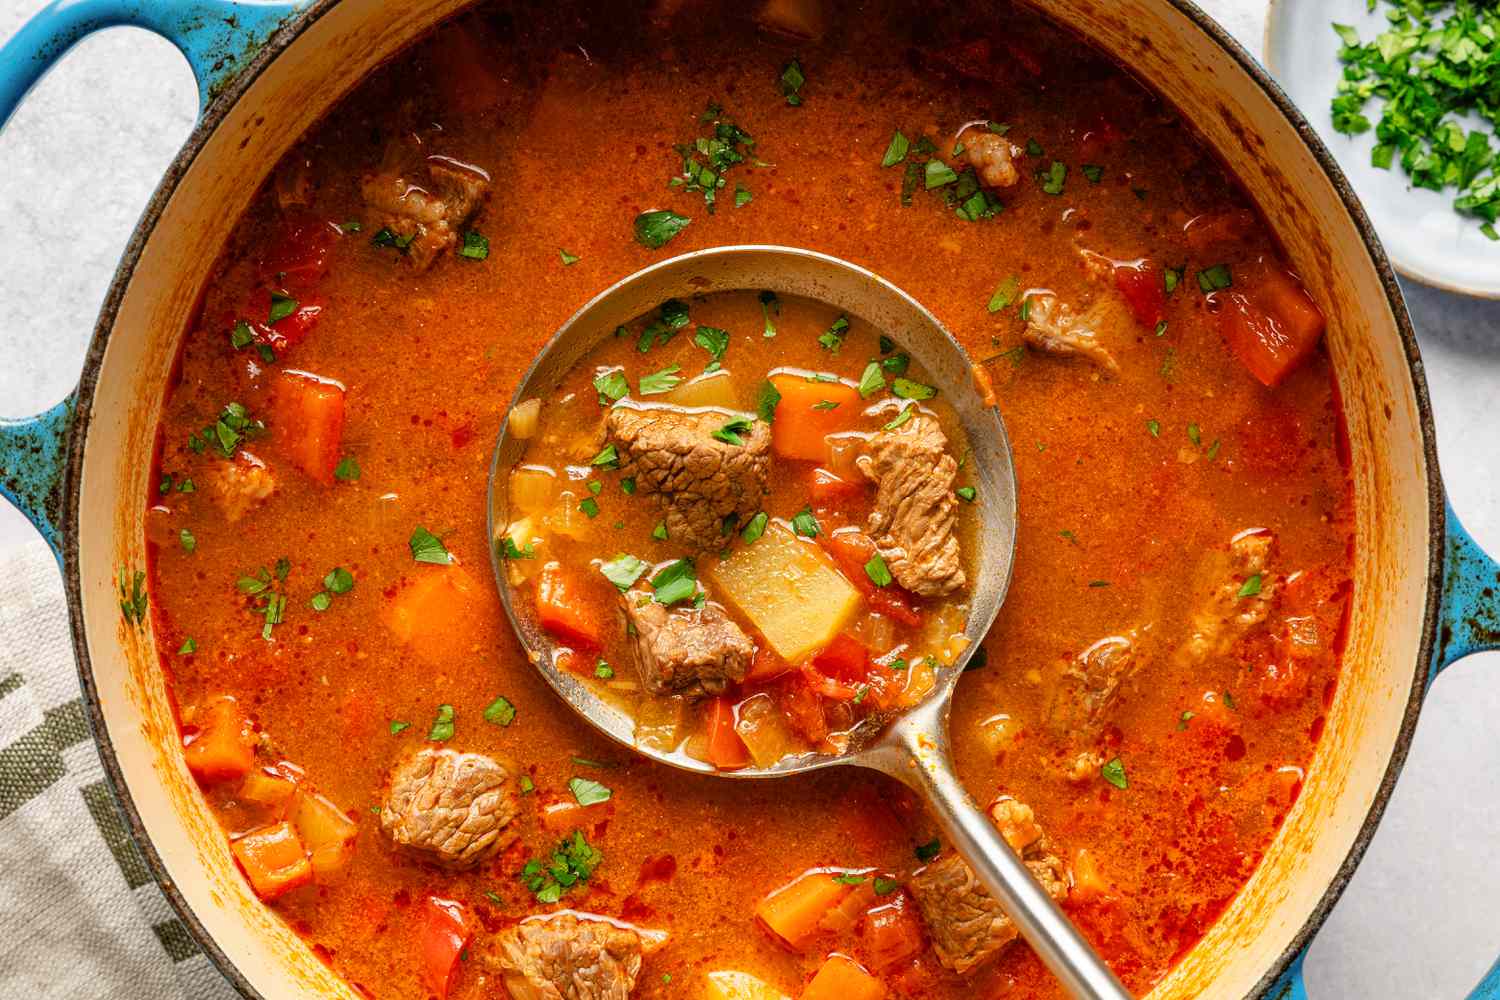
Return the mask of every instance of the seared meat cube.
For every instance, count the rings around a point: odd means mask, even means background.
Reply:
[[[474,216],[487,193],[490,179],[483,170],[444,156],[428,156],[419,169],[407,171],[391,170],[367,176],[362,185],[363,200],[377,215],[382,226],[394,236],[417,269],[425,269],[456,244],[461,227]]]
[[[1113,357],[1099,341],[1096,330],[1098,325],[1095,309],[1079,316],[1053,293],[1039,292],[1027,296],[1027,323],[1022,333],[1023,340],[1030,346],[1048,353],[1069,356],[1077,356],[1112,372],[1118,371],[1118,366]]]
[[[259,458],[241,449],[232,461],[217,465],[210,481],[215,499],[220,505],[228,521],[236,522],[250,509],[270,496],[276,488],[275,477]]]
[[[1175,651],[1178,665],[1199,664],[1212,656],[1224,656],[1245,633],[1266,620],[1279,587],[1278,577],[1267,572],[1275,541],[1273,533],[1258,528],[1239,533],[1231,541],[1227,559],[1221,552],[1210,556],[1207,573],[1214,582],[1212,591],[1193,616],[1191,636]],[[1246,587],[1253,577],[1254,587]]]
[[[1075,745],[1090,741],[1101,732],[1109,709],[1123,684],[1138,669],[1137,645],[1138,635],[1134,629],[1124,634],[1106,637],[1096,642],[1063,665],[1054,687],[1048,712],[1048,721],[1055,733],[1071,740]]]
[[[1011,187],[1019,181],[1019,173],[1013,162],[1023,151],[1003,136],[986,130],[971,129],[962,133],[959,140],[963,146],[963,156],[974,169],[981,183],[990,188]]]
[[[669,608],[653,600],[651,590],[639,586],[622,596],[627,618],[635,630],[638,668],[647,690],[660,695],[684,695],[694,698],[721,693],[729,683],[743,680],[755,652],[755,645],[717,604],[709,603],[700,608],[682,607]]]
[[[381,827],[399,849],[454,871],[472,867],[509,845],[518,836],[510,824],[518,813],[518,792],[513,775],[514,768],[483,754],[424,748],[410,755],[393,771],[380,815]]]
[[[583,919],[567,911],[547,916],[529,918],[495,936],[495,954],[486,961],[498,967],[512,1000],[625,1000],[634,988],[642,963],[642,939],[637,932],[601,919]]]
[[[636,477],[639,489],[657,495],[665,513],[665,522],[671,541],[698,552],[719,551],[736,523],[743,523],[760,511],[766,488],[769,460],[770,433],[765,423],[751,419],[746,429],[723,433],[737,417],[718,411],[698,412],[616,405],[605,416],[605,438],[616,447],[623,474]],[[742,441],[737,444],[714,437],[715,432]]]
[[[953,489],[958,464],[947,451],[947,440],[936,418],[918,413],[899,427],[874,433],[855,464],[866,477],[876,483],[875,508],[869,519],[869,530],[892,576],[901,586],[918,595],[932,597],[945,595],[965,585],[958,542],[955,536],[956,504]]]
[[[987,962],[1019,935],[1015,925],[959,854],[948,853],[914,873],[909,883],[941,965],[964,976]],[[1002,797],[991,807],[990,814],[1005,838],[1046,891],[1057,901],[1068,894],[1068,875],[1061,861],[1048,851],[1046,838],[1028,806],[1010,797]]]

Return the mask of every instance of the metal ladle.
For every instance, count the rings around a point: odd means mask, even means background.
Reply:
[[[992,624],[1009,586],[1015,542],[1016,490],[1009,444],[997,406],[985,404],[975,387],[971,359],[931,313],[900,289],[864,268],[821,253],[786,247],[754,245],[719,247],[685,254],[640,270],[593,298],[561,327],[531,366],[511,404],[551,394],[567,372],[614,330],[670,299],[741,290],[763,290],[825,302],[889,335],[925,369],[959,417],[968,440],[981,520],[966,632],[970,644],[954,663],[937,671],[934,688],[924,700],[894,717],[855,731],[849,752],[839,755],[811,752],[789,756],[768,767],[720,771],[704,761],[637,742],[633,716],[596,693],[581,677],[555,664],[553,641],[514,599],[502,559],[492,545],[494,571],[506,612],[530,657],[556,692],[589,723],[625,747],[672,767],[739,780],[765,779],[847,764],[873,769],[901,781],[926,799],[947,837],[1010,916],[1024,938],[1073,996],[1090,1000],[1121,1000],[1130,996],[1041,886],[960,784],[953,768],[948,740],[949,703],[964,667]],[[504,421],[491,468],[489,491],[489,537],[497,540],[508,524],[508,473],[522,458],[526,443],[509,435]]]

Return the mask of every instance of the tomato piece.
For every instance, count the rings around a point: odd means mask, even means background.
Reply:
[[[822,700],[810,684],[803,673],[799,671],[784,678],[777,693],[778,704],[793,730],[811,743],[816,745],[825,739],[830,731]]]
[[[820,534],[817,540],[834,558],[844,576],[862,593],[871,609],[910,627],[919,627],[924,620],[915,596],[895,583],[882,587],[876,587],[865,568],[876,550],[873,540],[863,532],[842,529],[835,532]]]
[[[257,739],[253,725],[232,696],[221,696],[199,707],[192,720],[191,731],[184,736],[184,756],[190,771],[200,782],[211,783],[245,778],[254,764]]]
[[[344,387],[336,381],[303,371],[283,370],[274,390],[272,428],[278,448],[291,463],[314,480],[326,486],[333,486],[335,469],[339,461],[343,427],[345,418]]]
[[[707,700],[704,705],[708,761],[718,769],[731,770],[747,766],[750,760],[747,748],[736,730],[733,705],[728,697],[720,695]]]
[[[457,902],[433,896],[426,899],[420,918],[419,940],[425,984],[442,1000],[447,997],[459,966],[459,961],[472,936],[463,906]]]
[[[869,675],[869,652],[863,644],[847,633],[840,633],[827,646],[813,657],[812,666],[824,676],[847,682],[861,682]]]
[[[603,626],[595,610],[583,596],[577,583],[558,562],[549,562],[536,577],[535,600],[539,622],[542,627],[564,642],[581,649],[598,649],[602,643]]]
[[[1312,353],[1322,336],[1326,325],[1325,317],[1295,276],[1277,264],[1261,258],[1243,277],[1236,276],[1234,286],[1219,296],[1219,333],[1248,370],[1265,386],[1274,388]]]
[[[908,906],[905,893],[899,893],[888,902],[867,911],[860,926],[860,935],[864,946],[862,952],[874,970],[878,972],[909,959],[923,950],[924,940],[921,927],[915,915]]]
[[[296,306],[292,312],[272,323],[269,319],[272,302],[270,290],[261,288],[252,293],[246,305],[252,335],[259,342],[271,347],[278,357],[306,339],[319,320],[323,309],[321,302],[316,296],[298,296]]]
[[[1152,329],[1164,318],[1166,302],[1163,271],[1146,257],[1138,260],[1116,262],[1112,270],[1116,287],[1125,300],[1137,322],[1145,328]]]
[[[309,213],[300,213],[287,219],[281,231],[261,261],[261,274],[266,281],[284,285],[288,279],[296,279],[306,283],[315,283],[327,272],[329,255],[340,234],[336,226]]]
[[[862,497],[865,491],[863,484],[848,481],[831,472],[822,468],[816,468],[812,471],[809,491],[813,506],[820,509],[827,509],[841,507]]]

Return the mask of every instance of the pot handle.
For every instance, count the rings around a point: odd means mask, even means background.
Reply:
[[[6,124],[31,87],[75,44],[94,31],[117,26],[135,26],[161,34],[184,54],[198,83],[201,116],[224,86],[250,63],[259,48],[309,0],[269,2],[235,2],[231,0],[52,0],[0,48],[0,129]],[[59,522],[67,439],[76,405],[76,389],[51,409],[26,419],[0,419],[0,493],[26,515],[61,559],[63,540]]]
[[[1462,525],[1449,503],[1445,502],[1444,564],[1438,620],[1428,684],[1443,670],[1458,660],[1475,653],[1500,649],[1500,562],[1486,554]],[[1303,965],[1307,953],[1305,948],[1276,982],[1263,996],[1267,1000],[1309,1000],[1303,976]],[[1468,996],[1468,1000],[1500,1000],[1500,959],[1499,958]]]

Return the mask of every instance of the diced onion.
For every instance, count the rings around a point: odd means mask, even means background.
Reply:
[[[511,473],[509,485],[511,503],[522,515],[530,515],[547,509],[555,500],[557,493],[557,479],[554,471],[546,467],[525,465],[518,467]]]
[[[865,481],[855,462],[861,452],[864,439],[862,435],[837,434],[826,438],[828,449],[828,470],[848,482],[860,483]]]
[[[799,749],[782,713],[768,694],[758,693],[737,706],[735,728],[757,767],[767,767]]]
[[[537,397],[523,401],[513,407],[509,415],[508,424],[510,433],[519,439],[526,440],[533,438],[537,432],[539,424],[540,401]]]
[[[662,752],[672,752],[680,743],[684,709],[681,698],[662,698],[646,696],[639,702],[636,713],[635,742]]]
[[[545,516],[545,524],[551,533],[569,538],[575,541],[586,541],[591,533],[591,521],[579,508],[580,498],[571,490],[564,490],[558,496],[557,501]]]
[[[677,386],[662,397],[664,401],[678,406],[701,407],[719,407],[729,409],[739,409],[739,403],[733,380],[728,371],[720,371],[699,375]]]

